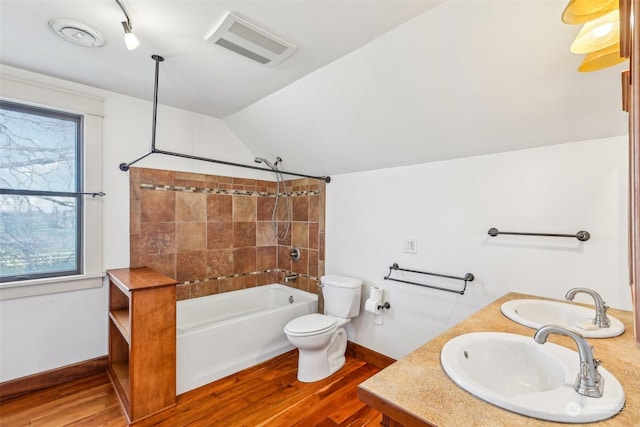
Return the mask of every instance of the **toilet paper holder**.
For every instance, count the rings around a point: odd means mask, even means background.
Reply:
[[[384,304],[382,305],[378,305],[377,309],[390,309],[391,306],[389,302],[384,302]]]

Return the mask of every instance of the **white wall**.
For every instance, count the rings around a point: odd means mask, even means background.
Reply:
[[[0,382],[17,378],[106,355],[107,351],[107,286],[100,288],[5,300],[0,303]],[[8,67],[1,66],[2,75],[86,94],[104,97],[103,146],[104,201],[103,248],[105,269],[129,267],[129,174],[119,170],[118,165],[122,162],[129,162],[150,151],[152,104],[149,102]],[[160,105],[158,112],[157,148],[240,163],[253,164],[253,156],[221,120]],[[139,162],[135,166],[234,176],[271,178],[270,174],[220,165],[155,154]]]
[[[399,358],[507,292],[514,291],[562,299],[571,287],[587,287],[597,290],[611,307],[631,310],[628,282],[627,246],[627,137],[611,138],[382,170],[334,176],[327,190],[326,272],[362,278],[365,283],[363,302],[372,286],[380,286],[392,307],[382,315],[383,325],[374,325],[374,314],[365,312],[353,320],[348,332],[354,342],[395,358]],[[464,296],[406,284],[382,280],[394,262],[405,268],[461,276],[470,271],[476,276]],[[571,238],[514,236],[488,237],[487,230],[492,227],[507,231],[574,233],[582,229],[591,232],[591,239],[583,243]],[[462,281],[415,276],[408,279],[452,288],[462,287]],[[404,238],[417,238],[418,254],[401,253]],[[588,298],[580,297],[579,302],[590,302]],[[402,277],[397,271],[392,277]]]

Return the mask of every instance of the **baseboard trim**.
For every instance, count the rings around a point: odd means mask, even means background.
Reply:
[[[58,385],[105,371],[107,367],[107,356],[103,356],[97,358],[62,367],[36,374],[0,383],[0,402],[32,392],[46,388]]]
[[[360,345],[349,341],[347,343],[347,354],[357,358],[366,362],[378,368],[383,369],[395,362],[396,360],[392,358]]]

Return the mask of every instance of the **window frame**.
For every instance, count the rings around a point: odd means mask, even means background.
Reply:
[[[84,144],[84,115],[77,113],[73,113],[16,102],[0,99],[0,108],[6,110],[43,117],[65,120],[74,122],[76,126],[75,137],[75,159],[74,163],[75,173],[74,191],[32,190],[0,188],[0,194],[7,195],[38,196],[63,197],[73,197],[76,203],[75,216],[76,225],[75,230],[76,268],[72,270],[51,271],[40,273],[22,274],[0,277],[0,283],[80,275],[84,273],[84,204],[83,190],[84,164],[83,150]]]
[[[82,147],[83,167],[82,181],[85,189],[91,190],[91,194],[102,195],[103,177],[103,104],[105,100],[100,91],[88,91],[78,92],[79,89],[89,89],[72,83],[0,64],[0,99],[10,102],[75,114],[83,115],[83,143]],[[102,287],[105,282],[105,274],[103,268],[103,197],[83,197],[83,250],[81,255],[83,262],[83,274],[52,277],[0,283],[0,301],[5,300]]]

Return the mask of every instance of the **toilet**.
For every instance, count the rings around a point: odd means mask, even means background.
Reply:
[[[327,275],[321,277],[322,292],[324,300],[324,314],[315,313],[302,316],[294,319],[286,324],[284,331],[290,343],[299,349],[298,370],[297,379],[302,382],[314,382],[325,378],[337,371],[345,364],[345,354],[347,343],[347,337],[344,325],[349,322],[351,318],[359,315],[362,280],[338,275]]]

